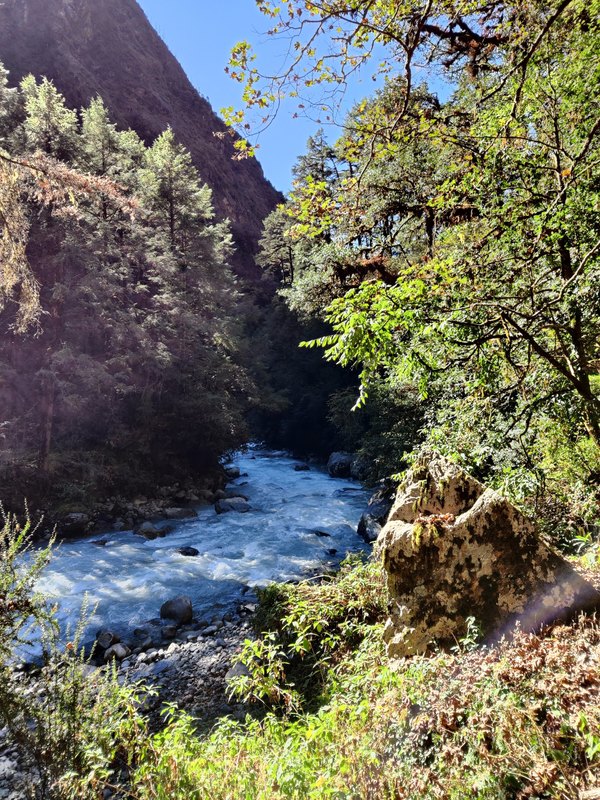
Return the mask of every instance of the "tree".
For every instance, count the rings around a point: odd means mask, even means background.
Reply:
[[[202,183],[187,153],[168,131],[153,148],[147,148],[133,131],[118,131],[100,98],[94,99],[72,128],[73,114],[48,82],[28,80],[17,93],[0,97],[14,151],[0,150],[0,212],[3,216],[0,320],[6,334],[0,339],[1,469],[4,501],[14,508],[25,494],[34,503],[53,505],[60,494],[66,503],[88,503],[96,496],[116,491],[147,491],[148,486],[213,468],[223,451],[238,446],[245,436],[243,413],[253,385],[239,358],[239,298],[228,263],[232,247],[228,224],[214,221],[210,192]],[[37,336],[26,335],[35,324]]]
[[[382,70],[389,76],[386,91],[354,111],[338,149],[356,163],[356,170],[339,181],[327,208],[328,220],[359,282],[345,297],[335,300],[328,313],[335,334],[322,340],[329,358],[362,366],[363,393],[382,372],[426,382],[441,371],[460,370],[467,391],[507,392],[539,407],[568,390],[580,406],[589,435],[600,445],[600,408],[592,383],[597,370],[598,308],[593,287],[598,281],[599,230],[596,167],[600,121],[594,88],[598,80],[598,3],[592,9],[575,0],[526,5],[496,2],[469,6],[468,14],[454,4],[344,2],[288,2],[279,13],[271,3],[261,3],[262,10],[275,20],[274,35],[293,36],[293,64],[265,82],[243,44],[232,55],[237,78],[246,82],[246,102],[264,115],[274,97],[319,85],[343,85],[348,73],[369,59],[375,44],[385,48]],[[415,84],[414,69],[416,56],[446,70],[459,88],[444,107]],[[374,256],[385,266],[385,274],[360,274]],[[315,204],[308,211],[297,205],[301,222],[315,212]],[[326,43],[331,53],[324,59],[319,42]]]
[[[21,82],[21,92],[24,99],[25,111],[24,131],[27,139],[28,146],[31,151],[40,151],[59,160],[68,161],[74,157],[77,144],[77,113],[66,107],[65,101],[52,82],[45,78],[38,84],[33,76],[29,75]]]
[[[208,186],[201,183],[197,171],[193,165],[190,155],[183,146],[176,142],[173,131],[169,128],[159,137],[147,152],[145,162],[145,168],[140,176],[140,195],[168,232],[171,248],[185,260],[191,241],[197,242],[198,238],[194,233],[202,229],[205,224],[212,219],[211,192]]]

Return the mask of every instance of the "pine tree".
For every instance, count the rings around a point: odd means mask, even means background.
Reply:
[[[76,155],[78,126],[76,112],[66,107],[65,100],[51,81],[45,78],[38,84],[33,75],[28,75],[21,83],[21,91],[25,101],[25,117],[24,128],[30,150],[39,150],[60,160],[69,162]]]

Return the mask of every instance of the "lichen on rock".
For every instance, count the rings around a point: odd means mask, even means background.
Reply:
[[[488,640],[498,639],[518,623],[523,630],[534,630],[546,623],[571,617],[581,610],[600,607],[600,594],[537,534],[534,524],[504,497],[483,485],[447,459],[431,453],[414,466],[399,489],[387,523],[380,534],[376,545],[386,570],[390,597],[390,615],[384,633],[389,657],[402,657],[424,652],[434,642],[443,645],[452,644],[465,635],[469,619],[474,617]]]

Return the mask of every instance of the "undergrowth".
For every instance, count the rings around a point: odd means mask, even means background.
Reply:
[[[537,635],[522,633],[492,649],[478,645],[475,621],[467,637],[449,652],[436,652],[391,664],[385,656],[382,633],[387,601],[382,570],[377,562],[346,561],[338,576],[323,581],[271,587],[263,592],[258,620],[262,633],[246,643],[240,655],[248,670],[238,678],[233,691],[248,701],[260,702],[263,713],[243,720],[221,719],[210,734],[198,735],[193,719],[172,706],[164,729],[151,737],[133,690],[119,687],[114,671],[88,673],[76,642],[41,671],[34,694],[19,693],[4,659],[0,711],[17,744],[27,749],[39,773],[35,796],[55,800],[93,800],[104,797],[107,789],[123,800],[305,800],[417,800],[527,800],[579,800],[585,790],[600,786],[600,623],[592,616],[582,616],[575,624],[550,628]],[[15,554],[27,539],[5,528],[3,535],[1,633],[22,633],[31,613],[45,619],[47,611],[40,598],[30,601],[32,582],[46,555],[41,555],[31,574],[15,569]],[[3,658],[12,649],[4,643]]]
[[[136,796],[145,800],[252,798],[272,800],[287,798],[351,798],[402,800],[422,798],[504,800],[556,798],[575,800],[585,788],[600,783],[600,627],[594,617],[581,617],[576,624],[551,628],[538,635],[521,633],[494,649],[477,646],[472,634],[450,652],[440,652],[390,665],[383,652],[381,619],[385,606],[385,594],[378,564],[346,564],[338,579],[323,584],[273,587],[264,593],[260,619],[267,632],[258,642],[246,644],[242,655],[250,669],[246,679],[238,678],[236,690],[273,707],[262,720],[249,717],[242,723],[224,719],[207,738],[194,738],[191,719],[174,713],[169,727],[149,741],[135,779]]]

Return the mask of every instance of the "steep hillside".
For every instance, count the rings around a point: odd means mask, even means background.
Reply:
[[[257,160],[232,161],[233,146],[230,139],[221,140],[213,135],[226,129],[209,104],[194,88],[177,61],[152,27],[135,0],[5,0],[0,6],[0,56],[15,82],[30,72],[51,78],[66,97],[69,106],[80,107],[98,93],[102,96],[118,126],[134,128],[147,142],[171,125],[180,141],[188,148],[202,177],[213,189],[215,206],[219,215],[230,218],[239,250],[236,266],[238,273],[253,278],[257,273],[252,258],[261,231],[262,221],[281,198],[265,178]]]

